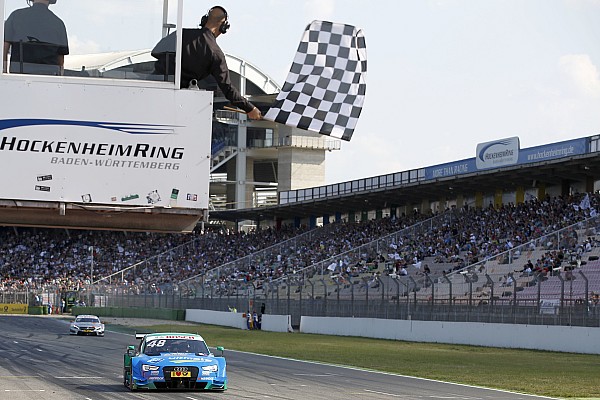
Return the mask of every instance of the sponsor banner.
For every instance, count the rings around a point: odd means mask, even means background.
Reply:
[[[433,166],[424,168],[426,180],[436,179],[476,172],[479,170],[518,164],[520,165],[537,162],[584,154],[588,153],[589,142],[589,138],[582,138],[522,149],[518,149],[518,137],[485,143],[478,145],[477,157]],[[487,163],[480,159],[480,150],[482,150],[482,156],[488,159]],[[508,141],[507,145],[498,143]],[[483,168],[478,165],[483,165]]]
[[[208,198],[212,121],[212,93],[203,91],[170,90],[154,87],[135,88],[107,84],[85,85],[66,85],[40,81],[29,87],[25,80],[0,81],[0,90],[5,93],[19,93],[19,98],[32,102],[26,106],[7,97],[0,108],[0,183],[0,198],[58,202],[79,203],[86,207],[95,204],[122,206],[172,207],[191,209],[208,209]],[[42,99],[49,97],[61,100],[49,104]]]
[[[476,165],[478,170],[503,167],[517,164],[519,160],[519,137],[512,137],[510,138],[504,139],[478,144],[476,150]]]
[[[475,159],[472,158],[459,161],[447,163],[429,167],[424,168],[425,172],[425,179],[428,180],[433,179],[437,179],[447,177],[476,172],[477,168],[476,169]]]
[[[0,314],[27,314],[28,312],[28,305],[24,304],[0,304]]]
[[[558,299],[542,299],[541,301],[540,299],[540,304],[539,313],[542,314],[548,314],[557,315],[559,314],[560,306],[560,300]]]
[[[566,157],[585,154],[588,152],[588,138],[581,138],[579,139],[570,140],[552,144],[533,147],[521,150],[519,156],[519,163],[522,164],[537,162]]]

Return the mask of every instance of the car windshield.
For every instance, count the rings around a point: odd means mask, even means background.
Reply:
[[[204,341],[199,340],[181,339],[153,339],[146,342],[144,349],[144,354],[149,355],[158,355],[161,353],[192,353],[204,355],[208,355],[209,351]]]
[[[80,322],[95,323],[99,323],[99,320],[96,318],[91,318],[88,317],[84,318],[77,318],[75,322],[82,323]]]

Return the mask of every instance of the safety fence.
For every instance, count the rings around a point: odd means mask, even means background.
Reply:
[[[208,283],[198,282],[167,286],[160,289],[120,286],[95,285],[82,291],[87,304],[98,307],[119,307],[143,309],[186,309],[191,308],[221,311],[256,311],[260,313],[292,315],[292,324],[298,325],[301,316],[357,317],[445,321],[584,326],[600,326],[600,306],[595,299],[584,302],[569,296],[569,286],[563,286],[555,299],[534,298],[493,297],[488,300],[475,300],[476,294],[471,291],[461,298],[442,297],[434,298],[421,296],[416,289],[414,279],[402,277],[392,278],[388,276],[380,278],[375,287],[354,282],[343,284],[323,279],[316,282],[309,280],[297,283],[279,282],[256,287],[253,283],[239,283],[227,289]]]
[[[485,302],[476,298],[476,293],[470,292],[462,298],[439,297],[433,298],[419,295],[413,279],[403,277],[391,278],[381,277],[375,287],[354,282],[344,284],[323,279],[315,282],[309,280],[297,283],[279,282],[256,287],[251,283],[239,283],[227,290],[209,283],[198,282],[166,286],[158,289],[154,287],[95,285],[82,288],[78,293],[76,304],[98,307],[116,307],[140,309],[139,316],[149,309],[184,309],[193,308],[220,311],[256,311],[260,313],[292,315],[292,324],[298,325],[302,316],[358,317],[444,321],[586,326],[600,326],[600,306],[595,298],[586,302],[569,295],[570,288],[564,284],[555,299],[523,299],[510,297],[493,297]],[[47,288],[41,293],[34,291],[3,293],[6,304],[17,298],[29,298],[29,305],[35,305],[36,295],[40,304],[50,304],[54,313],[66,312],[70,310],[60,308],[61,300],[69,293],[62,292],[57,288]]]

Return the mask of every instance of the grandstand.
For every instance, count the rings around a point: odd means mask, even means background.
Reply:
[[[39,233],[5,229],[3,254],[15,254],[18,259],[45,265],[32,280],[13,278],[33,271],[3,268],[3,291],[61,291],[77,289],[87,304],[172,307],[198,307],[222,310],[232,306],[243,309],[251,304],[267,304],[268,309],[299,315],[371,316],[393,318],[476,320],[548,323],[548,317],[560,321],[568,309],[569,321],[573,324],[573,310],[585,309],[578,322],[586,325],[597,318],[597,295],[600,291],[598,256],[600,252],[595,236],[598,217],[589,217],[589,210],[578,208],[582,195],[540,202],[530,201],[520,205],[486,209],[455,209],[427,219],[422,215],[393,219],[388,218],[354,223],[334,223],[308,231],[266,229],[250,233],[220,232],[199,233],[189,242],[186,235],[123,234],[115,254],[102,247],[100,233],[91,231],[70,240],[51,239],[55,231]],[[51,269],[52,250],[35,257],[40,247],[26,248],[41,239],[60,254],[82,248],[78,266],[70,264],[56,276],[46,280]],[[525,220],[493,238],[485,237],[484,230],[507,218],[517,220],[525,211],[553,217],[538,221]],[[91,241],[98,243],[96,257],[97,279],[89,279],[85,244]],[[131,265],[112,273],[121,254],[129,256]],[[10,237],[19,231],[24,238],[33,233],[30,243]],[[2,258],[3,266],[23,264],[13,258]],[[524,265],[533,260],[531,271],[526,272]],[[592,196],[591,204],[598,205],[599,196]],[[108,244],[111,233],[104,232],[104,242]]]

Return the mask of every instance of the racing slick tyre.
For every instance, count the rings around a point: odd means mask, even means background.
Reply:
[[[133,391],[136,389],[135,386],[132,381],[130,369],[124,368],[123,375],[123,385],[130,390]]]

